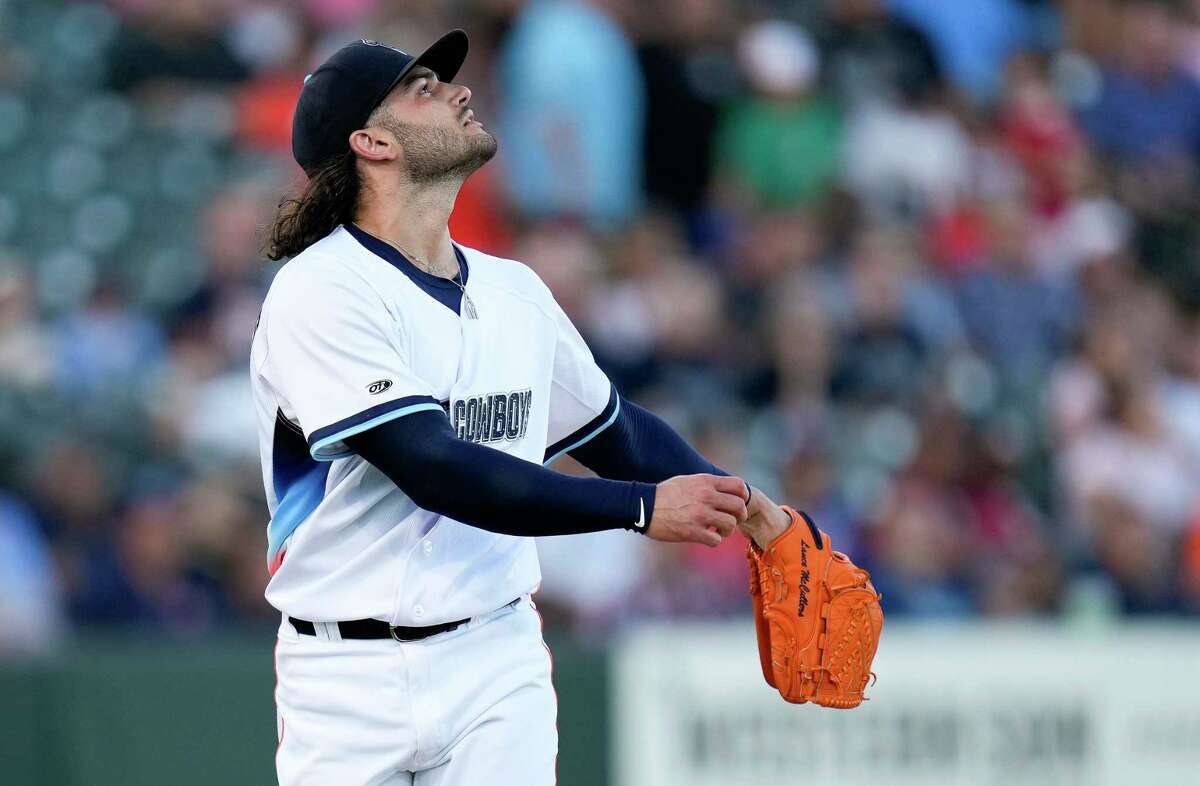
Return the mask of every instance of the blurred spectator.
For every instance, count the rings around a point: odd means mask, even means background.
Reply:
[[[732,9],[720,0],[674,0],[645,6],[644,37],[637,51],[646,88],[646,113],[643,140],[643,173],[646,195],[653,202],[688,213],[702,208],[708,192],[720,103],[733,91],[737,79],[736,66],[728,46]]]
[[[849,112],[844,171],[847,183],[875,217],[920,215],[932,209],[945,210],[967,187],[970,162],[969,142],[955,118],[946,109],[947,92],[940,57],[934,52],[925,34],[897,16],[889,14],[882,0],[830,0],[833,25],[825,44],[827,82]]]
[[[50,648],[62,633],[64,620],[61,605],[59,584],[54,564],[42,536],[35,524],[35,520],[20,502],[8,494],[0,495],[0,655],[41,652]]]
[[[1021,456],[1006,445],[1009,440],[1001,431],[1006,427],[997,422],[986,429],[971,429],[967,438],[961,484],[968,515],[967,522],[975,542],[975,580],[979,585],[979,610],[988,615],[1046,614],[1057,611],[1063,591],[1064,569],[1062,556],[1033,500],[1012,478],[1018,473]]]
[[[1006,200],[989,206],[987,228],[990,253],[986,266],[968,274],[959,286],[960,305],[972,338],[987,357],[994,362],[1009,381],[1022,386],[1038,382],[1060,352],[1068,346],[1079,317],[1074,290],[1064,284],[1046,280],[1038,274],[1031,248],[1031,217],[1028,205],[1015,200]]]
[[[852,106],[863,107],[879,103],[908,106],[925,104],[937,98],[944,87],[941,62],[929,39],[922,31],[896,16],[889,14],[885,0],[827,0],[831,25],[822,42],[824,81],[829,92]]]
[[[1178,584],[1182,609],[1194,614],[1200,612],[1200,510],[1193,517],[1181,545],[1179,567]]]
[[[1128,614],[1139,614],[1172,611],[1175,607],[1173,571],[1161,569],[1171,562],[1172,539],[1149,523],[1133,505],[1115,496],[1099,493],[1089,501],[1085,515],[1090,525],[1095,559],[1115,585],[1121,612]]]
[[[655,383],[661,370],[657,365],[656,348],[660,320],[648,295],[648,281],[659,259],[675,257],[683,253],[678,229],[667,216],[647,214],[635,221],[617,241],[610,277],[590,289],[583,321],[579,326],[586,335],[593,352],[619,389],[631,395]],[[571,288],[555,288],[556,292],[572,293]]]
[[[1055,94],[1042,66],[1035,58],[1027,55],[1013,58],[1006,69],[1005,92],[1000,110],[1000,125],[1006,146],[1023,168],[1036,214],[1050,218],[1062,211],[1069,195],[1071,173],[1082,144],[1081,138],[1068,111]]]
[[[142,87],[169,86],[171,82],[220,84],[241,81],[249,75],[248,69],[237,58],[222,38],[226,21],[225,7],[200,0],[145,0],[133,5],[110,52],[109,83],[116,90],[131,90]]]
[[[783,407],[801,406],[805,408],[825,401],[829,397],[834,364],[839,361],[836,355],[836,332],[829,313],[829,307],[817,294],[810,278],[799,278],[786,282],[770,303],[770,318],[766,326],[768,341],[765,348],[769,354],[764,360],[770,364],[769,370],[774,379],[774,391],[762,398],[779,401]]]
[[[1117,283],[1128,276],[1130,238],[1133,226],[1132,218],[1122,205],[1097,188],[1089,157],[1081,154],[1075,157],[1075,169],[1070,175],[1065,194],[1066,200],[1055,215],[1041,217],[1037,222],[1033,252],[1039,269],[1047,278],[1062,281],[1070,276],[1092,297],[1099,301],[1111,296]]]
[[[75,551],[105,537],[109,521],[122,480],[111,452],[103,445],[89,447],[80,439],[63,437],[42,447],[28,471],[33,475],[28,492],[42,529],[60,549],[59,556],[69,563]]]
[[[0,269],[0,378],[8,385],[31,387],[48,382],[55,371],[51,339],[36,320],[36,312],[27,275],[13,267]]]
[[[1181,4],[1181,22],[1183,29],[1179,35],[1181,54],[1181,63],[1185,70],[1195,79],[1200,79],[1200,4],[1194,0],[1185,0]]]
[[[1069,445],[1101,419],[1109,404],[1109,390],[1125,381],[1150,372],[1154,358],[1141,354],[1134,336],[1125,330],[1121,320],[1114,315],[1096,315],[1086,331],[1080,353],[1059,362],[1048,387],[1054,437],[1063,445]]]
[[[1094,143],[1104,153],[1125,161],[1158,164],[1155,170],[1166,174],[1174,162],[1186,166],[1186,174],[1194,177],[1196,147],[1200,139],[1200,87],[1182,68],[1172,4],[1163,0],[1126,0],[1120,26],[1121,34],[1115,60],[1105,64],[1102,89],[1096,100],[1080,115],[1084,126]]]
[[[1192,316],[1190,323],[1181,328],[1169,351],[1167,372],[1159,390],[1160,402],[1164,421],[1169,423],[1181,445],[1190,452],[1196,471],[1200,473],[1200,319]]]
[[[203,248],[207,265],[204,278],[194,293],[175,310],[171,357],[185,362],[171,364],[175,373],[166,381],[173,396],[170,416],[177,419],[184,444],[191,454],[226,459],[257,458],[258,448],[255,433],[247,363],[250,344],[266,287],[257,250],[259,229],[267,222],[266,203],[257,192],[243,188],[219,192],[203,215]],[[201,363],[187,363],[184,348],[195,348],[195,358],[205,358]]]
[[[610,226],[629,219],[640,202],[643,110],[643,86],[633,46],[617,25],[596,6],[583,0],[532,0],[515,19],[500,59],[502,101],[499,136],[508,191],[519,210],[534,216],[577,216],[597,226]]]
[[[1062,454],[1062,470],[1070,500],[1088,535],[1095,536],[1098,524],[1089,518],[1099,496],[1117,500],[1159,533],[1178,534],[1187,524],[1200,499],[1200,490],[1195,481],[1198,469],[1193,457],[1165,422],[1150,385],[1141,379],[1123,380],[1109,389],[1106,416],[1083,432]]]
[[[932,349],[918,330],[910,312],[905,307],[904,272],[898,268],[899,261],[882,238],[866,236],[859,241],[849,263],[845,284],[846,301],[849,305],[840,345],[836,352],[839,362],[833,373],[831,392],[836,401],[861,404],[876,404],[888,401],[910,401],[920,389],[925,364],[930,358]]]
[[[196,582],[186,572],[186,546],[181,533],[176,499],[172,496],[154,494],[134,501],[122,512],[116,523],[113,542],[100,544],[90,550],[82,567],[81,583],[71,602],[72,616],[82,623],[165,628],[176,633],[200,632],[212,625],[215,605],[212,589]]]
[[[215,609],[225,618],[245,622],[276,625],[279,617],[262,596],[266,581],[266,537],[259,469],[255,458],[247,458],[240,464],[224,461],[222,470],[202,474],[181,490],[178,499],[178,524],[175,530],[183,540],[189,581],[210,593]]]
[[[955,424],[948,430],[943,423],[935,438],[924,441],[907,475],[898,479],[883,498],[869,525],[869,564],[875,586],[887,598],[888,608],[892,613],[922,616],[961,616],[971,613],[974,603],[969,584],[969,562],[971,543],[961,523],[967,516],[964,499],[953,491],[954,471],[961,458],[961,429]]]
[[[958,86],[979,100],[984,101],[994,98],[998,91],[1004,63],[1020,49],[1036,42],[1037,34],[1031,4],[1020,0],[956,0],[948,3],[941,0],[890,0],[894,13],[925,32],[933,42],[950,77]]]
[[[763,22],[744,31],[738,45],[739,60],[752,95],[733,102],[722,116],[716,144],[716,165],[727,181],[725,188],[732,191],[735,203],[751,207],[779,208],[815,202],[829,193],[838,166],[842,127],[836,110],[828,100],[816,92],[820,56],[810,36],[801,27],[782,21]]]
[[[60,384],[62,389],[76,396],[94,394],[108,388],[126,386],[146,377],[162,358],[163,340],[159,325],[129,308],[125,301],[125,291],[116,281],[102,281],[92,295],[85,311],[66,316],[60,324],[57,332]]]
[[[837,355],[842,359],[834,378],[833,395],[852,399],[901,400],[916,393],[922,383],[925,362],[935,354],[941,355],[962,346],[966,333],[951,292],[940,282],[923,275],[911,241],[900,228],[864,227],[854,240],[844,277],[835,283],[837,288],[829,297],[842,328],[844,345]]]
[[[1180,19],[1174,4],[1159,0],[1128,0],[1123,6],[1116,57],[1104,64],[1102,86],[1095,100],[1081,110],[1081,122],[1096,147],[1112,168],[1111,176],[1119,196],[1141,222],[1137,238],[1146,267],[1170,283],[1180,299],[1194,307],[1199,303],[1200,274],[1196,254],[1198,235],[1194,218],[1200,192],[1200,85],[1183,67],[1178,26]]]
[[[260,191],[247,187],[226,189],[215,194],[201,214],[201,248],[205,262],[204,277],[189,297],[176,308],[173,315],[174,333],[195,335],[196,339],[210,344],[233,363],[245,364],[266,285],[258,249],[259,233],[267,221],[269,203]]]
[[[195,460],[243,460],[252,461],[258,457],[258,443],[254,437],[253,400],[249,387],[247,367],[239,366],[205,382],[194,391],[190,408],[183,423],[184,441],[189,457]]]
[[[235,132],[239,143],[249,149],[273,150],[286,154],[290,151],[292,113],[299,95],[307,69],[308,35],[303,18],[297,15],[284,3],[245,4],[233,19],[226,37],[238,61],[248,64],[253,72],[249,80],[237,90],[235,96],[237,120]]]
[[[862,545],[861,525],[836,482],[837,458],[829,423],[793,409],[785,440],[787,454],[781,470],[781,497],[802,508],[820,523],[820,528],[839,544],[838,549],[850,553],[857,553]]]
[[[890,106],[877,104],[862,109],[852,117],[846,133],[844,174],[849,187],[871,215],[884,219],[895,218],[907,220],[950,208],[967,189],[970,181],[972,149],[969,138],[954,117],[937,105]]]

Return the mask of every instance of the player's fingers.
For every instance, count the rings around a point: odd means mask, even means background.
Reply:
[[[745,499],[731,494],[719,492],[713,495],[711,502],[713,508],[723,513],[728,514],[739,522],[745,521],[748,515]]]
[[[740,478],[733,476],[712,476],[714,480],[714,488],[721,492],[739,497],[744,503],[748,498],[748,485]]]
[[[710,517],[708,526],[714,529],[723,537],[730,536],[736,527],[737,521],[734,516],[727,513],[713,512]]]
[[[722,535],[718,532],[712,529],[698,529],[694,531],[693,542],[699,543],[711,547],[715,547],[720,545],[723,539]]]

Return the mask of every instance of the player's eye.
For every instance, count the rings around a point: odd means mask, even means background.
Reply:
[[[428,82],[424,82],[419,90],[419,93],[425,95],[432,95],[432,85]]]

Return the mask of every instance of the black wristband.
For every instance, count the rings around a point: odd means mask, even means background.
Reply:
[[[627,528],[644,535],[648,532],[649,525],[652,520],[657,489],[656,485],[633,481],[631,485],[636,498],[635,503],[630,505],[632,509],[636,506],[636,515]]]

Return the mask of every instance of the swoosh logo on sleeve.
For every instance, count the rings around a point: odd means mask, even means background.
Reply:
[[[634,525],[634,529],[639,532],[645,532],[647,528],[647,524],[645,520],[644,500],[639,496],[639,517]]]

